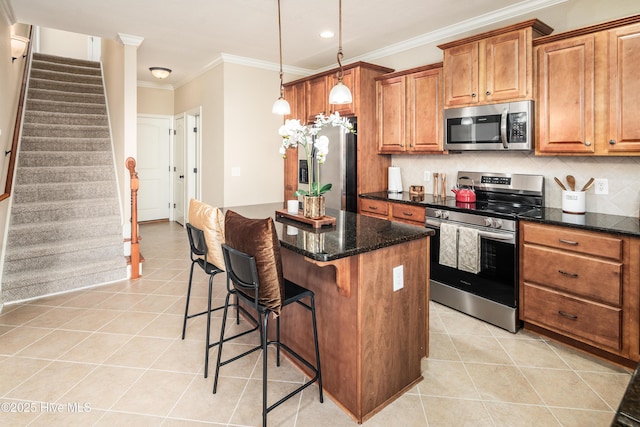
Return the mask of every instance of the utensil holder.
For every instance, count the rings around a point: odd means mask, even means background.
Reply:
[[[566,213],[577,214],[584,214],[586,211],[586,192],[576,191],[562,191],[562,211]]]

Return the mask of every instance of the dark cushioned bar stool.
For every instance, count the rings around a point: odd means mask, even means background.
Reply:
[[[319,400],[323,403],[322,381],[314,297],[314,293],[288,280],[282,278],[282,272],[279,243],[272,219],[257,220],[247,219],[231,211],[227,211],[225,223],[225,236],[227,243],[222,245],[224,259],[227,276],[227,291],[214,380],[213,393],[217,391],[220,367],[230,363],[259,350],[263,352],[263,426],[267,425],[267,413],[317,381],[319,390]],[[260,344],[230,359],[222,361],[223,343],[229,340],[225,336],[226,313],[232,296],[253,308],[258,315],[260,322]],[[311,370],[313,377],[307,382],[271,405],[267,406],[267,349],[270,344],[276,345],[276,364],[280,367],[280,349],[282,348]],[[315,351],[315,366],[280,340],[280,311],[294,302],[310,311],[312,321]],[[269,319],[272,315],[276,316],[275,340],[268,340],[267,334]],[[231,245],[238,246],[255,254],[253,256]]]

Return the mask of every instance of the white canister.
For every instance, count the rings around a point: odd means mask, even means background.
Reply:
[[[291,214],[298,214],[299,210],[299,203],[297,199],[295,200],[288,200],[287,203],[287,212]]]
[[[577,214],[584,214],[586,211],[586,192],[580,191],[562,191],[562,211],[566,213]]]

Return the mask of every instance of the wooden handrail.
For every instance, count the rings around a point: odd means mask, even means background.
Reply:
[[[29,72],[32,45],[31,41],[29,43],[23,70],[23,75],[22,79],[14,128],[11,148],[9,152],[5,152],[5,155],[10,154],[4,193],[0,197],[0,201],[9,198],[11,194],[16,158],[20,134],[20,130],[22,125],[22,119],[27,87],[27,83]],[[32,39],[33,28],[31,26],[29,33],[29,40],[33,40]]]
[[[130,173],[131,205],[131,256],[130,254],[131,262],[131,278],[135,279],[140,277],[139,269],[140,267],[140,256],[138,238],[137,204],[137,192],[139,188],[139,181],[137,172],[135,170],[136,162],[134,158],[130,157],[126,159],[126,166]]]

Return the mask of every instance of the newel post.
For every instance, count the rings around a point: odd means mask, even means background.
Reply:
[[[130,157],[126,161],[126,166],[130,173],[131,205],[131,278],[136,279],[140,277],[140,258],[138,238],[137,204],[137,194],[139,187],[139,181],[137,172],[135,170],[136,162],[134,158]]]

